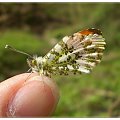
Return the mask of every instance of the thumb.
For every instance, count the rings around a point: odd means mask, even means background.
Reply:
[[[23,73],[25,74],[21,74],[8,79],[0,84],[0,117],[43,117],[51,115],[53,113],[58,102],[59,96],[58,90],[54,82],[49,78],[45,76],[39,76],[35,74],[29,75],[31,74],[29,73]],[[30,76],[26,81],[26,78],[30,75]]]

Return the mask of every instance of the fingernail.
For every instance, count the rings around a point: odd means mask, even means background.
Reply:
[[[33,77],[27,81],[25,83],[17,92],[11,99],[9,102],[8,107],[7,116],[12,117],[40,117],[49,116],[54,110],[59,98],[59,94],[56,86],[52,81],[52,80],[44,76],[36,76],[34,77]]]

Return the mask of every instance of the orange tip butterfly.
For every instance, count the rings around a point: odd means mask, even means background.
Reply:
[[[8,48],[14,51],[24,54],[28,56],[27,62],[32,72],[36,72],[50,77],[53,74],[58,74],[63,75],[61,74],[67,75],[72,73],[76,74],[77,73],[90,73],[95,66],[99,63],[100,63],[102,58],[106,43],[105,44],[105,39],[102,35],[102,33],[100,30],[94,28],[83,30],[74,34],[70,36],[65,36],[60,42],[55,45],[53,49],[52,49],[43,57],[32,56],[24,52],[17,50],[14,48],[8,45],[7,44],[5,48]]]

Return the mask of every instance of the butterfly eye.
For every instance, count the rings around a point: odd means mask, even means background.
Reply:
[[[32,67],[37,65],[36,60],[32,59],[27,59],[27,64],[28,62],[29,67]]]
[[[31,61],[33,66],[36,66],[37,64],[36,60],[33,60]]]

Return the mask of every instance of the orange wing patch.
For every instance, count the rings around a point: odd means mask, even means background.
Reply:
[[[84,35],[95,34],[102,35],[102,33],[99,29],[91,28],[92,29],[88,29],[78,32]]]

